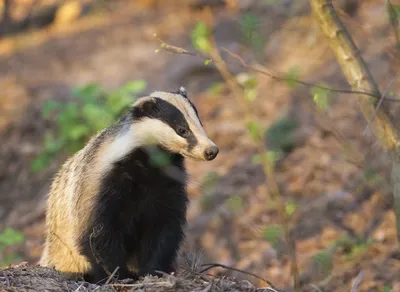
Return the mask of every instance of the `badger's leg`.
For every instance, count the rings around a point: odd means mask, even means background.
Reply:
[[[104,283],[118,267],[117,271],[114,276],[119,279],[126,279],[128,278],[135,279],[136,277],[135,273],[129,271],[127,265],[126,258],[126,252],[124,246],[124,238],[122,233],[114,228],[113,229],[112,225],[100,220],[96,222],[103,222],[102,224],[98,224],[93,228],[91,234],[87,233],[84,238],[82,244],[82,252],[88,259],[92,267],[92,269],[85,278],[90,282],[95,283]]]
[[[174,218],[166,223],[161,224],[152,230],[147,232],[147,233],[141,242],[139,258],[139,267],[138,276],[144,276],[148,274],[153,275],[160,275],[155,271],[161,271],[166,273],[170,273],[174,271],[174,264],[180,245],[184,238],[183,227],[186,223],[184,218],[181,220]]]

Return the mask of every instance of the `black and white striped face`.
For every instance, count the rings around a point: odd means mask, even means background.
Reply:
[[[187,97],[186,91],[182,86],[179,91],[175,93],[164,92],[160,91],[153,92],[150,96],[140,98],[133,106],[132,110],[134,123],[132,127],[136,138],[140,140],[140,144],[144,145],[153,144],[159,144],[172,152],[181,154],[186,157],[201,160],[213,160],[217,155],[219,151],[218,147],[208,137],[204,130],[196,109],[192,103]]]

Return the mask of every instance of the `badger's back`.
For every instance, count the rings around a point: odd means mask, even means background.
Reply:
[[[104,130],[91,139],[83,149],[79,151],[65,162],[55,177],[52,184],[48,195],[46,219],[46,224],[47,232],[45,245],[39,264],[43,266],[51,266],[63,272],[74,274],[84,274],[90,267],[87,259],[80,254],[79,239],[87,224],[96,201],[96,197],[101,179],[102,174],[98,166],[101,152],[118,132],[117,126],[113,126]]]

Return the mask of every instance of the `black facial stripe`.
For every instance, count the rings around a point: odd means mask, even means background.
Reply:
[[[190,99],[188,97],[186,91],[182,91],[180,88],[177,92],[171,92],[169,93],[176,94],[177,94],[181,96],[187,100],[190,104],[194,110],[197,117],[201,125],[203,126],[203,124],[199,116],[197,109]]]
[[[190,128],[183,114],[180,110],[170,103],[162,99],[154,97],[154,99],[145,102],[136,107],[132,107],[132,115],[135,122],[144,118],[150,118],[157,119],[163,122],[168,125],[176,131],[180,127],[184,128],[189,134],[184,138],[188,141],[189,146],[187,148],[191,149],[197,144],[197,140]]]
[[[203,125],[199,116],[197,109],[192,102],[188,99],[188,100],[190,104],[194,110],[197,117],[201,125],[203,126]]]

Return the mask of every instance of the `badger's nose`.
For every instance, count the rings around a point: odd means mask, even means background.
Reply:
[[[216,146],[212,146],[208,148],[207,148],[204,153],[205,158],[209,161],[212,160],[216,157],[219,152],[219,148]]]

